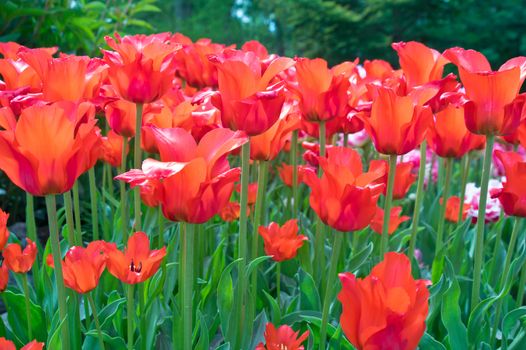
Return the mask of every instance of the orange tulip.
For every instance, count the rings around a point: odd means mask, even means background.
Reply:
[[[427,139],[430,146],[438,156],[446,158],[459,158],[468,152],[478,147],[479,144],[485,142],[485,137],[471,133],[466,127],[464,119],[464,107],[448,104],[446,108],[436,114],[434,122],[430,125],[427,136]]]
[[[429,107],[422,107],[421,103],[426,101],[437,92],[425,87],[419,91],[415,90],[407,96],[399,96],[393,89],[385,87],[376,87],[377,95],[374,99],[372,104],[372,108],[369,116],[362,116],[365,128],[371,137],[374,144],[378,152],[385,154],[396,154],[401,155],[409,152],[417,147],[425,137],[426,131],[432,119],[432,113]]]
[[[248,192],[247,205],[252,205],[256,203],[257,199],[258,186],[257,182],[253,182],[255,183],[249,183],[248,186]],[[235,187],[235,191],[240,194],[241,188],[241,184],[237,184]]]
[[[278,168],[278,172],[281,179],[284,184],[289,187],[292,187],[293,177],[293,166],[285,163],[281,163],[281,164]],[[298,172],[297,170],[298,178],[298,184],[302,182],[303,182],[302,177],[302,173],[300,170],[300,166],[298,166]]]
[[[385,185],[375,183],[385,175],[385,168],[379,168],[364,174],[360,156],[357,152],[351,149],[340,147],[334,147],[327,150],[328,157],[317,157],[319,164],[323,170],[323,175],[319,179],[314,170],[305,168],[302,169],[304,182],[311,188],[310,203],[312,208],[324,223],[340,231],[354,231],[364,228],[369,225],[376,212],[377,200]]]
[[[454,223],[458,223],[460,206],[460,198],[457,196],[452,196],[447,199],[446,206],[445,218],[446,220]],[[465,220],[469,211],[470,207],[470,203],[463,203],[462,208],[462,220]],[[442,197],[440,200],[440,204],[444,203]]]
[[[7,223],[9,216],[9,214],[0,209],[0,250],[1,252],[4,248],[8,240],[9,236],[9,232],[7,228]]]
[[[164,214],[169,220],[193,223],[202,223],[207,221],[219,212],[228,202],[234,188],[234,182],[238,180],[240,175],[240,168],[231,169],[226,156],[233,150],[240,146],[248,140],[242,133],[224,129],[215,129],[206,134],[198,144],[188,132],[180,128],[168,129],[160,129],[154,128],[162,162],[148,159],[143,162],[142,170],[136,169],[120,175],[115,178],[128,182],[132,186],[149,187],[153,191],[158,191],[157,199],[160,203]]]
[[[102,150],[101,155],[101,159],[105,162],[116,168],[121,166],[122,160],[122,150],[124,145],[123,137],[119,136],[112,130],[110,130],[107,136],[101,138],[102,142],[101,144]],[[126,153],[127,154],[129,150],[129,146],[127,146]]]
[[[221,111],[221,117],[223,125],[233,130],[243,130],[250,136],[258,135],[269,129],[279,118],[285,100],[284,81],[273,82],[274,78],[281,72],[291,67],[295,63],[292,59],[281,57],[274,59],[263,72],[262,64],[254,52],[246,52],[227,49],[221,54],[209,56],[210,60],[217,66],[218,72],[219,93],[214,94],[212,100],[213,105]]]
[[[0,167],[7,175],[14,184],[35,196],[64,193],[70,190],[78,177],[90,168],[98,157],[94,157],[94,150],[100,150],[100,139],[93,114],[95,109],[88,103],[82,103],[78,105],[65,101],[47,105],[36,105],[28,108],[23,111],[14,129],[10,130],[0,131]]]
[[[397,163],[395,173],[395,177],[393,191],[393,199],[403,199],[406,195],[418,176],[412,172],[414,165],[412,162],[404,162],[402,163]],[[383,160],[372,160],[371,163],[370,170],[375,171],[373,170],[379,169],[386,168],[387,172],[381,180],[382,183],[387,184],[387,180],[389,171],[389,166],[387,161]],[[386,195],[386,188],[384,188],[383,194]]]
[[[272,323],[267,323],[264,335],[266,344],[261,343],[256,346],[255,350],[304,350],[304,346],[301,344],[309,337],[309,331],[307,331],[300,336],[299,337],[299,332],[294,332],[292,328],[287,325],[282,325],[277,330]]]
[[[437,51],[428,47],[421,43],[413,41],[408,42],[403,42],[393,43],[392,46],[399,56],[399,63],[404,72],[407,82],[409,88],[425,84],[433,81],[440,80],[442,77],[444,65],[450,62]]]
[[[345,335],[357,350],[374,349],[387,349],[410,350],[416,349],[426,327],[425,322],[428,312],[428,306],[429,292],[426,287],[429,282],[425,280],[414,280],[411,274],[411,263],[405,255],[398,253],[391,252],[384,255],[384,260],[373,268],[369,276],[359,280],[351,273],[343,273],[339,275],[343,287],[337,298],[342,304],[342,313],[340,319],[340,323]]]
[[[44,343],[38,342],[34,340],[22,347],[20,350],[42,350],[44,347]],[[16,348],[13,342],[2,337],[0,339],[0,350],[16,350]]]
[[[506,214],[511,216],[526,217],[526,162],[520,154],[512,152],[505,152],[497,150],[495,154],[504,167],[506,180],[503,184],[503,187],[492,191],[491,196],[493,198],[498,198]]]
[[[115,244],[111,243],[107,244],[106,251],[108,259],[106,263],[109,272],[124,283],[129,284],[135,284],[143,282],[148,279],[156,273],[162,261],[166,254],[166,247],[156,250],[150,250],[150,242],[147,236],[144,232],[136,232],[129,238],[126,249],[122,252],[116,248]]]
[[[30,49],[18,43],[14,42],[0,42],[0,53],[7,59],[18,59],[18,54],[20,50],[40,50],[46,52],[50,56],[54,55],[57,51],[59,47],[38,48],[34,49]]]
[[[307,236],[302,235],[298,235],[298,230],[297,219],[288,220],[281,228],[276,222],[272,222],[266,227],[261,225],[258,229],[258,233],[263,237],[265,253],[273,258],[273,260],[278,262],[294,258],[297,254],[298,249],[302,247],[304,241],[308,240]]]
[[[102,50],[106,62],[109,66],[109,79],[122,99],[136,103],[147,103],[155,101],[162,97],[172,85],[176,69],[175,55],[181,45],[170,43],[170,33],[164,33],[149,35],[137,35],[121,37],[118,33],[115,33],[115,40],[109,36],[105,37],[106,42],[114,51]]]
[[[222,220],[226,222],[230,222],[234,221],[238,219],[240,215],[240,204],[237,202],[230,202],[220,210],[219,215]]]
[[[36,243],[32,241],[28,238],[26,238],[26,247],[22,250],[21,245],[14,243],[8,245],[3,251],[4,262],[7,267],[12,271],[18,273],[26,273],[31,269],[36,257],[37,252],[37,248]]]
[[[9,271],[6,265],[5,264],[1,264],[3,265],[0,265],[0,292],[2,292],[6,290],[9,280]]]
[[[65,286],[81,294],[89,292],[97,287],[100,278],[106,266],[107,257],[105,253],[106,245],[105,241],[92,241],[86,248],[75,246],[69,249],[62,264],[64,282]],[[48,264],[54,268],[53,260],[48,258]]]
[[[396,206],[391,209],[389,224],[388,233],[390,235],[396,231],[400,224],[410,219],[410,216],[401,216],[402,211],[402,207]],[[382,232],[384,217],[385,212],[382,208],[378,207],[376,213],[370,225],[372,230],[380,235]]]
[[[106,105],[105,110],[105,114],[108,124],[113,131],[117,134],[124,137],[135,137],[135,132],[136,104],[129,102],[125,100],[117,100]]]
[[[465,118],[467,129],[476,134],[487,134],[503,135],[512,133],[519,125],[524,116],[524,107],[525,97],[518,94],[526,76],[526,57],[516,57],[509,60],[500,67],[498,71],[492,71],[489,63],[485,56],[479,52],[455,47],[445,51],[443,55],[458,67],[460,77],[466,91],[467,100],[465,104]]]

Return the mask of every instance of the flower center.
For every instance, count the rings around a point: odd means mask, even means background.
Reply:
[[[132,258],[130,265],[129,266],[131,272],[140,273],[142,269],[142,262],[140,262],[136,265],[135,266],[134,262]]]

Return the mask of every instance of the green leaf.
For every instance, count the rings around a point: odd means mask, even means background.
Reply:
[[[247,278],[250,278],[250,276],[254,270],[255,269],[263,262],[271,258],[271,256],[262,256],[258,257],[249,262],[248,266],[246,268],[246,274]]]
[[[361,250],[356,254],[353,252],[351,260],[349,261],[348,268],[347,266],[348,271],[353,272],[357,271],[367,259],[369,257],[373,250],[373,243],[371,242],[368,244]]]
[[[232,318],[235,317],[234,313],[232,312],[234,304],[234,290],[233,281],[230,273],[234,266],[239,263],[240,259],[237,259],[228,265],[223,272],[218,285],[217,294],[217,302],[219,314],[221,322],[221,328],[224,338],[229,341],[233,339],[228,339],[230,336],[230,323]]]
[[[507,342],[506,339],[512,338],[512,332],[516,324],[526,321],[526,306],[524,306],[513,310],[507,313],[504,317],[502,323],[502,327],[503,343]]]
[[[299,306],[300,310],[321,310],[321,303],[319,293],[317,289],[316,284],[314,280],[311,275],[306,272],[302,269],[300,269],[296,275],[298,280],[299,285],[300,297]]]
[[[266,297],[269,303],[270,308],[272,313],[270,314],[272,315],[271,320],[274,324],[280,324],[281,320],[281,313],[280,308],[276,300],[271,296],[264,290],[262,290],[263,293]]]
[[[430,335],[426,332],[420,341],[419,348],[423,350],[446,350],[446,347],[435,339]]]
[[[126,301],[126,298],[120,298],[111,302],[102,309],[99,313],[99,318],[101,326],[101,330],[102,328],[104,330],[107,325],[111,323],[111,321],[118,309],[120,309]]]
[[[7,310],[8,318],[9,323],[12,329],[18,333],[22,333],[27,341],[30,341],[27,332],[27,322],[25,298],[24,294],[15,294],[10,290],[6,290],[3,294]],[[43,342],[47,339],[47,327],[44,318],[44,314],[42,308],[30,301],[30,316],[33,333],[33,338]]]
[[[447,256],[445,259],[445,273],[446,281],[450,284],[444,294],[442,300],[442,306],[441,311],[443,323],[448,332],[449,342],[452,349],[468,349],[467,334],[467,330],[461,319],[461,311],[459,303],[460,299],[460,287],[454,273],[452,265]]]
[[[121,337],[117,336],[113,337],[111,336],[107,333],[103,331],[102,330],[102,335],[104,343],[110,346],[106,346],[106,348],[114,350],[122,350],[126,349],[126,345],[125,340]],[[91,330],[84,334],[88,337],[88,336],[96,338],[98,337],[98,332],[95,330]],[[88,350],[87,347],[86,350]],[[84,350],[84,345],[83,348]]]
[[[200,330],[199,333],[200,334],[199,339],[194,349],[197,350],[208,350],[210,345],[209,346],[208,326],[206,320],[204,316],[201,312],[198,311],[199,327]]]

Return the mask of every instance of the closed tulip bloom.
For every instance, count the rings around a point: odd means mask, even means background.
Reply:
[[[5,264],[1,264],[3,265],[0,265],[0,292],[4,292],[7,287],[9,280],[9,271],[6,265]]]
[[[502,184],[502,188],[491,191],[491,197],[499,200],[506,214],[512,216],[526,217],[526,162],[520,154],[512,152],[494,151],[497,157],[504,167],[506,180]]]
[[[26,238],[26,245],[23,251],[19,244],[14,243],[9,245],[4,249],[2,253],[4,258],[4,264],[12,271],[18,273],[26,273],[31,269],[36,257],[37,252],[37,248],[36,243],[32,241],[28,238]]]
[[[106,62],[109,66],[109,79],[119,95],[125,100],[136,103],[147,103],[155,101],[162,97],[172,85],[176,69],[175,55],[181,45],[174,43],[170,43],[170,33],[164,33],[149,35],[137,35],[121,37],[117,32],[114,39],[110,37],[105,37],[106,42],[114,51],[102,50]]]
[[[209,56],[210,60],[216,65],[218,72],[219,93],[214,95],[212,99],[214,106],[220,110],[223,125],[233,130],[243,130],[250,136],[258,135],[268,130],[279,118],[286,97],[283,81],[274,82],[274,78],[283,71],[291,67],[295,63],[292,59],[281,57],[274,59],[263,72],[261,62],[254,52],[248,52],[226,49],[222,54]]]
[[[509,60],[500,67],[498,71],[493,71],[486,57],[479,52],[472,50],[466,50],[458,47],[454,47],[445,51],[443,55],[458,67],[460,77],[466,92],[465,114],[466,126],[472,133],[483,134],[505,135],[514,132],[523,118],[524,96],[516,100],[521,87],[526,76],[526,57],[516,57]]]
[[[401,163],[396,164],[395,178],[393,190],[393,199],[403,199],[407,194],[409,190],[415,181],[417,177],[413,172],[414,164],[413,162],[405,162]],[[389,168],[388,162],[384,160],[371,160],[370,170],[381,169],[386,168],[387,172],[384,177],[380,181],[386,185],[387,183]],[[384,187],[383,195],[386,195],[386,188]]]
[[[277,328],[271,323],[267,323],[264,335],[266,344],[261,343],[256,346],[255,350],[304,350],[304,346],[301,344],[309,337],[309,331],[307,331],[300,336],[299,332],[295,332],[291,327],[287,325],[283,325]]]
[[[345,232],[359,230],[368,226],[376,213],[377,201],[385,186],[377,181],[385,175],[385,168],[377,168],[373,171],[364,173],[360,156],[357,152],[351,149],[340,147],[334,147],[327,150],[329,157],[318,157],[319,164],[323,170],[323,176],[319,178],[314,170],[303,168],[303,180],[311,188],[310,203],[311,207],[325,224],[337,230]]]
[[[136,104],[129,102],[125,100],[117,100],[106,105],[105,110],[105,114],[107,122],[111,129],[117,134],[124,137],[135,137],[136,109]]]
[[[220,210],[219,215],[222,220],[226,222],[230,222],[234,221],[238,219],[240,215],[240,204],[237,202],[230,202]]]
[[[14,129],[0,131],[0,167],[7,175],[14,184],[35,196],[41,196],[64,193],[70,190],[78,177],[93,165],[93,160],[99,157],[93,157],[95,150],[100,150],[100,139],[92,105],[88,103],[75,104],[68,102],[60,102],[49,105],[37,105],[24,109]]]
[[[105,269],[107,257],[105,253],[107,244],[103,241],[92,241],[86,248],[75,246],[69,249],[62,263],[64,283],[66,287],[72,289],[81,294],[89,292],[97,287],[100,277]],[[48,262],[53,266],[53,261],[51,258]]]
[[[228,129],[215,129],[206,134],[198,144],[188,132],[179,128],[173,129],[154,129],[162,162],[151,159],[144,160],[142,169],[136,169],[120,175],[115,178],[128,182],[131,186],[150,187],[157,192],[157,197],[165,217],[172,221],[181,221],[191,223],[204,223],[214,216],[228,203],[234,188],[234,184],[240,177],[240,168],[231,169],[226,157],[232,150],[236,149],[248,140],[241,132],[234,132]]]
[[[442,111],[436,113],[434,123],[431,123],[428,131],[427,138],[430,146],[438,156],[445,158],[460,158],[468,152],[478,147],[479,144],[486,142],[483,136],[474,134],[469,131],[466,126],[464,116],[464,106],[456,106],[452,104],[448,104]]]
[[[410,219],[410,216],[401,215],[402,211],[402,207],[398,206],[392,208],[391,211],[389,223],[388,234],[391,235],[396,231],[400,224]],[[382,229],[385,211],[382,208],[378,207],[376,213],[371,223],[371,229],[378,234],[382,234]]]
[[[342,289],[337,298],[342,304],[342,313],[340,319],[340,323],[345,335],[357,350],[374,349],[389,350],[393,349],[404,350],[412,350],[416,349],[426,327],[425,321],[428,313],[428,306],[429,292],[426,287],[429,282],[425,280],[415,280],[411,274],[411,263],[405,255],[398,253],[392,252],[385,254],[383,261],[374,267],[369,275],[362,279],[357,279],[353,273],[343,273],[339,275],[342,285]]]
[[[7,223],[9,216],[9,214],[0,209],[0,250],[1,252],[4,248],[8,240],[9,236],[9,232],[7,227]]]
[[[430,108],[421,105],[422,101],[416,92],[414,94],[405,96],[399,96],[393,89],[385,87],[376,87],[377,95],[374,99],[372,104],[372,108],[369,116],[363,116],[364,125],[372,140],[378,152],[385,154],[393,154],[402,155],[409,152],[417,147],[425,137],[427,129],[432,120],[432,113]],[[433,96],[434,94],[431,90],[429,95]]]
[[[442,79],[444,65],[449,62],[442,54],[435,50],[428,47],[421,43],[413,41],[409,42],[401,42],[393,43],[392,46],[399,56],[399,62],[407,80],[408,87],[412,88],[413,87],[426,84],[426,83]]]
[[[280,178],[285,185],[289,187],[292,187],[293,179],[293,166],[285,163],[281,163],[281,165],[277,167],[279,175]],[[300,170],[300,166],[297,166],[298,169],[297,174],[298,174],[297,181],[298,184],[302,182],[303,182],[302,177],[302,173]]]
[[[112,130],[110,130],[107,136],[101,138],[102,142],[101,144],[102,150],[101,155],[101,159],[105,162],[116,168],[121,166],[122,158],[122,150],[124,145],[123,137],[118,135]],[[126,153],[127,154],[129,150],[129,146],[127,146]]]
[[[153,276],[157,271],[162,261],[166,254],[166,247],[156,250],[150,250],[150,242],[147,236],[144,232],[136,232],[128,239],[127,247],[123,252],[117,249],[114,244],[107,244],[106,251],[108,258],[106,264],[109,272],[124,283],[129,284],[135,284],[143,282]]]
[[[298,235],[298,230],[297,219],[288,220],[281,228],[276,222],[272,222],[266,227],[261,225],[258,229],[258,233],[263,237],[265,253],[273,258],[273,260],[278,262],[294,258],[297,254],[298,249],[302,247],[304,241],[309,239],[303,235]]]
[[[446,206],[445,219],[450,222],[458,223],[460,207],[460,197],[456,196],[452,196],[447,199]],[[462,220],[466,220],[470,207],[470,203],[462,203]],[[440,204],[444,203],[442,197],[440,200]]]

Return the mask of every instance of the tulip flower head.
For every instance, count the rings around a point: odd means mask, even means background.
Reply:
[[[281,350],[285,349],[290,350],[304,350],[304,346],[301,344],[309,337],[309,331],[307,331],[300,336],[299,337],[299,332],[294,332],[292,328],[287,325],[283,325],[277,328],[271,323],[267,323],[264,335],[266,344],[261,343],[256,346],[255,350]]]
[[[374,349],[388,349],[411,350],[416,349],[426,327],[425,322],[428,312],[428,306],[429,292],[426,287],[430,281],[422,280],[415,280],[411,274],[411,263],[405,255],[398,253],[391,252],[384,255],[384,260],[373,268],[369,276],[359,280],[353,273],[343,273],[339,275],[342,285],[342,289],[338,295],[338,299],[342,304],[342,313],[340,317],[340,323],[345,335],[357,350]]]
[[[24,249],[17,243],[10,244],[4,249],[2,253],[4,260],[4,264],[12,271],[18,273],[26,273],[31,269],[34,262],[36,258],[37,252],[37,248],[36,243],[32,241],[28,238],[26,238],[26,245]]]
[[[391,235],[396,231],[400,224],[410,219],[410,216],[401,215],[402,211],[402,207],[398,206],[392,208],[391,211],[389,223],[388,234]],[[377,211],[371,223],[371,227],[374,232],[381,234],[382,232],[384,217],[385,211],[381,208],[377,206]]]
[[[277,167],[279,175],[280,178],[285,185],[289,187],[292,187],[293,179],[293,166],[285,163],[281,163],[281,165]],[[297,166],[298,170],[297,172],[298,176],[297,180],[298,184],[302,182],[302,171],[300,171],[300,166]]]
[[[9,232],[7,227],[7,223],[9,216],[9,214],[0,209],[0,250],[1,252],[4,248],[8,240],[9,236]]]
[[[502,184],[502,188],[497,189],[491,192],[491,197],[499,199],[504,211],[508,215],[513,216],[526,217],[526,162],[522,156],[513,152],[508,152],[496,151],[495,154],[504,167],[506,179]]]
[[[102,150],[101,155],[101,159],[105,162],[116,168],[120,167],[122,162],[122,153],[124,145],[124,141],[122,137],[118,135],[111,129],[106,137],[101,137],[102,145],[101,143]],[[126,153],[127,155],[129,148],[127,145]]]
[[[413,172],[414,167],[414,163],[409,162],[396,163],[395,178],[393,192],[393,199],[402,199],[404,198],[415,181],[417,176]],[[387,172],[383,178],[381,179],[382,183],[387,184],[387,180],[389,171],[389,166],[387,161],[383,160],[372,160],[370,168],[371,170],[378,169],[387,168]],[[384,188],[383,194],[386,195],[386,188]]]
[[[166,254],[166,247],[156,250],[150,250],[150,242],[147,236],[144,232],[136,232],[128,240],[127,248],[122,252],[113,244],[107,244],[106,251],[108,258],[106,263],[109,272],[124,283],[129,284],[135,284],[143,282],[153,276],[157,271],[162,261]]]
[[[34,340],[22,347],[20,350],[42,350],[44,347],[44,343],[38,342]],[[2,337],[0,339],[0,349],[3,350],[16,350],[16,347],[13,342]]]
[[[447,199],[446,206],[445,219],[450,222],[458,223],[460,207],[460,198],[457,196],[452,196]],[[462,220],[465,220],[468,214],[470,208],[470,204],[464,202],[462,205]],[[440,204],[444,203],[442,197],[440,200]]]
[[[9,278],[9,271],[6,265],[2,263],[0,266],[0,292],[2,292],[6,290],[8,284]]]
[[[224,221],[226,222],[230,222],[234,221],[238,219],[240,215],[240,204],[237,202],[230,202],[225,206],[223,207],[219,213],[220,218]]]
[[[259,226],[258,233],[263,237],[264,243],[264,248],[267,255],[272,256],[273,260],[278,262],[294,258],[297,254],[298,250],[308,238],[303,235],[298,235],[298,227],[296,218],[288,221],[281,227],[276,222],[271,222],[267,227],[263,226]]]

